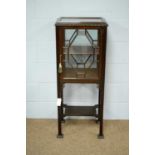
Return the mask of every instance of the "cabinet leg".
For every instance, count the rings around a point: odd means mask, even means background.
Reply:
[[[100,124],[98,137],[100,139],[104,139],[103,130],[103,120],[104,119],[100,120]]]
[[[98,117],[96,121],[96,123],[99,123],[100,121],[100,103],[101,105],[100,100],[100,88],[99,87],[101,86],[98,86],[99,90],[98,97]]]
[[[61,108],[62,107],[58,106],[58,131],[57,138],[63,138],[62,130],[61,121]]]
[[[99,123],[99,119],[95,120],[96,123],[98,124]]]
[[[99,116],[98,114],[99,120],[99,132],[98,137],[99,139],[103,139],[104,138],[103,131],[103,95],[102,97],[103,93],[102,91],[99,87],[99,110],[98,108],[99,112]]]
[[[61,99],[61,106],[58,106],[58,133],[57,138],[63,138],[62,129],[62,124],[60,123],[64,122],[63,111],[63,106],[64,108],[63,103],[63,84],[60,84],[60,91],[59,89],[60,93],[59,95]]]
[[[61,100],[62,98],[61,107],[61,122],[64,123],[65,123],[64,117],[63,114],[63,109],[64,111],[63,107],[64,108],[63,96],[63,92],[64,84],[61,84]]]

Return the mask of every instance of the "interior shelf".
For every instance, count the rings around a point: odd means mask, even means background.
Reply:
[[[68,48],[69,47],[65,46],[63,47],[64,49],[64,54],[68,54],[68,50],[69,48],[69,54],[75,54],[73,55],[84,54],[94,54],[98,55],[99,53],[99,47],[96,46],[95,48],[91,46],[72,46]]]

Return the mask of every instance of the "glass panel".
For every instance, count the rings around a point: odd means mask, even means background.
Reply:
[[[64,52],[64,57],[63,55],[64,61],[64,78],[98,78],[98,70],[99,58],[98,35],[98,30],[80,29],[66,29],[65,32],[65,37],[63,50]]]

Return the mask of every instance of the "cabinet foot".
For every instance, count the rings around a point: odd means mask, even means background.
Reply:
[[[58,133],[57,138],[63,138],[65,136],[62,134],[59,135]]]
[[[99,122],[98,118],[97,120],[94,121],[98,124]]]
[[[100,139],[104,139],[104,135],[99,135],[101,134],[97,135],[97,138]]]
[[[64,123],[65,123],[65,119],[62,119],[61,122]]]

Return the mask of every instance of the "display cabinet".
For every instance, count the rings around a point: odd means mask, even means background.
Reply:
[[[56,42],[57,64],[57,85],[58,107],[58,133],[57,138],[63,138],[62,129],[62,122],[64,122],[66,116],[94,116],[99,123],[99,131],[98,138],[103,138],[103,122],[104,88],[105,67],[106,55],[106,42],[107,24],[102,18],[98,17],[75,17],[77,18],[71,17],[60,17],[56,22]],[[75,106],[67,105],[63,98],[63,88],[66,83],[80,83],[87,84],[89,83],[98,85],[99,92],[98,99],[98,103],[92,106]],[[74,91],[79,91],[78,89]]]

